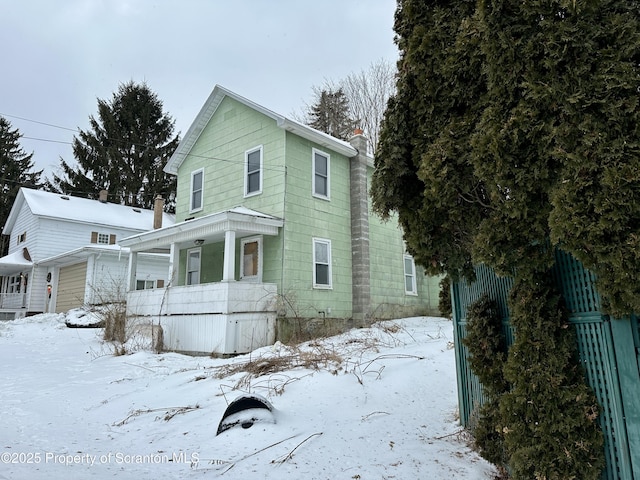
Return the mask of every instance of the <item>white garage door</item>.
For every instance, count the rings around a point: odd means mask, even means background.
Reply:
[[[61,268],[59,273],[58,286],[56,300],[56,312],[60,313],[82,306],[84,301],[87,263],[85,262]]]

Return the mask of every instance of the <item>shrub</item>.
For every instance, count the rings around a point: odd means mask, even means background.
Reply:
[[[597,422],[599,408],[595,397],[586,383],[577,355],[575,334],[568,321],[568,315],[562,304],[560,295],[549,285],[542,281],[517,279],[510,295],[511,322],[517,333],[504,368],[504,374],[511,387],[500,399],[500,409],[504,425],[504,440],[511,472],[515,479],[569,479],[598,480],[605,464],[602,433]]]
[[[502,328],[502,321],[495,301],[484,295],[468,308],[466,338],[462,341],[468,347],[469,357],[469,366],[476,375],[483,386],[485,398],[485,403],[479,407],[475,413],[475,418],[471,428],[475,443],[481,455],[487,460],[499,466],[505,465],[506,460],[502,427],[503,423],[500,414],[499,402],[500,398],[508,389],[508,384],[504,377],[503,368],[506,360],[507,350],[506,340]]]

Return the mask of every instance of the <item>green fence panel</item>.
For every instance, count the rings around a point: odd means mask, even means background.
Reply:
[[[592,387],[601,408],[599,419],[605,438],[605,451],[607,466],[602,478],[608,480],[640,480],[640,341],[640,326],[637,317],[625,320],[611,320],[602,314],[600,297],[595,286],[595,277],[570,255],[560,250],[555,250],[556,263],[552,271],[555,283],[561,291],[570,315],[570,321],[575,330],[580,358],[588,384]],[[462,425],[469,426],[473,420],[474,410],[484,402],[482,386],[469,367],[467,359],[468,352],[462,341],[466,335],[467,308],[485,293],[498,304],[503,320],[503,330],[509,347],[513,342],[515,332],[509,322],[508,294],[513,284],[511,279],[496,276],[491,269],[481,264],[476,269],[476,281],[469,283],[462,281],[451,285],[460,418]]]

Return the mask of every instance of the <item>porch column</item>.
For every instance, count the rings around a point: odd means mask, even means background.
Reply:
[[[129,255],[129,264],[128,268],[129,280],[129,286],[128,291],[136,291],[136,284],[137,262],[137,252],[131,251]]]
[[[175,243],[171,243],[170,247],[169,264],[168,281],[168,285],[172,285],[177,284],[178,278],[179,260],[180,250]]]
[[[223,275],[222,282],[228,282],[235,281],[235,246],[236,232],[232,230],[226,230],[225,233],[224,262],[223,269]]]

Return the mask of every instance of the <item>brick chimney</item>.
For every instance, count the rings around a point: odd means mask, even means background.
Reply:
[[[350,198],[351,220],[352,270],[352,316],[357,325],[364,327],[364,323],[370,312],[371,305],[370,278],[369,227],[368,194],[367,174],[368,164],[367,148],[368,140],[361,129],[356,129],[349,143],[357,150],[358,154],[350,159]]]
[[[157,195],[154,201],[154,212],[153,225],[153,229],[158,229],[162,227],[164,200],[161,195]]]
[[[104,189],[99,192],[99,202],[103,203],[107,203],[108,197],[108,191]]]

